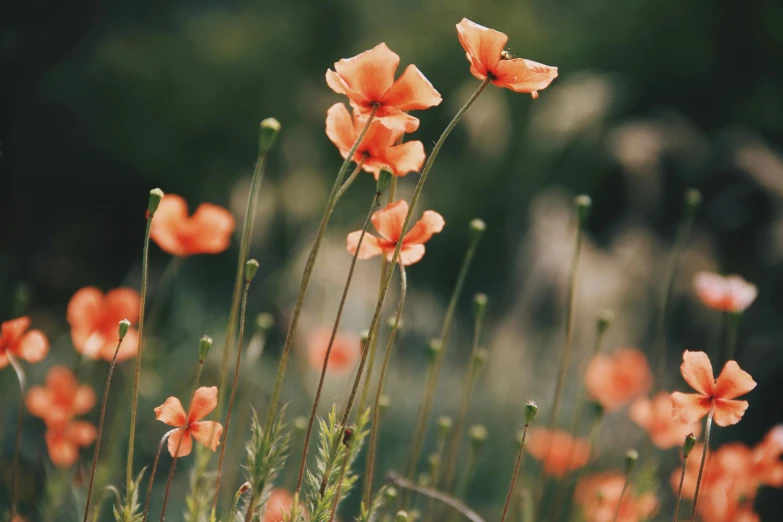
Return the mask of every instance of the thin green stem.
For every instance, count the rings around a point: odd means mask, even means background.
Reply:
[[[503,513],[501,518],[501,522],[505,521],[515,488],[516,481],[524,454],[524,449],[528,430],[530,425],[526,423],[524,426],[522,438],[519,449],[515,466],[506,500],[504,507]]]
[[[159,443],[155,456],[151,470],[145,502],[145,506],[143,514],[143,522],[147,521],[152,492],[157,469],[164,442],[168,439],[169,436],[178,430],[178,428],[174,429],[169,431],[164,434]]]
[[[613,516],[612,522],[617,522],[621,507],[623,498],[628,488],[630,481],[630,473],[626,473],[626,475],[622,490]]]
[[[12,488],[10,502],[10,517],[12,521],[17,513],[16,508],[16,502],[18,498],[18,481],[19,459],[20,454],[22,426],[24,414],[24,401],[26,385],[26,377],[24,371],[19,362],[10,351],[6,351],[5,353],[16,374],[20,390],[20,400],[17,421],[17,427],[16,431],[14,457],[12,471]]]
[[[236,520],[236,516],[238,509],[239,502],[243,494],[248,491],[250,487],[249,483],[244,483],[237,491],[234,498],[232,505],[231,512],[231,521]]]
[[[331,507],[329,522],[333,522],[335,518],[338,506],[340,501],[341,491],[344,481],[346,471],[349,465],[350,457],[350,448],[346,447],[346,455],[341,467],[340,474],[338,480],[335,496],[334,500]]]
[[[691,522],[695,522],[700,491],[703,474],[708,452],[709,452],[709,445],[710,437],[714,414],[715,407],[714,402],[707,417],[705,429],[705,434],[704,447],[701,459],[698,476],[696,484],[692,512],[690,520]]]
[[[100,514],[100,509],[103,499],[107,492],[110,492],[114,494],[117,506],[121,505],[121,500],[119,492],[114,486],[109,485],[109,486],[104,487],[93,511],[93,515],[92,522],[98,522],[98,518]]]
[[[472,522],[484,522],[484,518],[454,497],[449,496],[441,492],[431,488],[420,486],[409,480],[396,475],[390,475],[389,481],[399,487],[437,500],[447,505],[456,510]]]
[[[356,164],[356,166],[352,172],[346,180],[342,185],[338,191],[334,199],[334,204],[341,199],[341,198],[350,187],[357,178],[362,171],[362,167],[366,159],[366,156],[363,156]]]
[[[97,435],[95,449],[92,463],[84,513],[83,522],[87,522],[94,480],[95,471],[99,457],[100,448],[102,437],[106,410],[111,381],[118,353],[123,340],[121,337],[118,342],[111,362],[108,371],[101,408]]]
[[[126,492],[132,491],[133,483],[132,471],[135,436],[139,385],[141,364],[144,342],[145,311],[147,292],[148,266],[149,242],[153,213],[150,213],[147,219],[142,258],[142,272],[139,315],[138,332],[138,350],[136,354],[131,409],[131,416],[129,436],[129,443],[127,459],[126,482]]]
[[[735,359],[738,331],[741,315],[735,312],[729,312],[724,315],[725,327],[725,344],[726,342],[725,354],[723,358],[723,364]]]
[[[376,392],[373,409],[373,418],[366,465],[363,501],[366,506],[371,506],[372,488],[374,470],[374,465],[380,421],[380,405],[384,387],[386,374],[391,356],[397,331],[399,326],[407,292],[407,281],[406,272],[404,266],[400,263],[400,297],[394,321],[387,343]]]
[[[685,455],[679,483],[676,503],[674,515],[673,522],[677,522],[679,514],[682,496],[685,477],[688,458],[688,455]]]
[[[332,213],[336,205],[338,192],[343,187],[343,180],[350,164],[357,150],[374,120],[378,108],[377,104],[372,109],[365,124],[348,154],[338,173],[327,201],[325,210],[320,223],[305,266],[298,296],[292,314],[291,319],[282,351],[276,379],[267,416],[264,433],[269,434],[277,411],[282,384],[299,318],[323,237]]]

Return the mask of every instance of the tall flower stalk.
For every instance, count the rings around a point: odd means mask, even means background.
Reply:
[[[516,480],[518,476],[524,454],[525,443],[529,427],[536,415],[538,408],[535,402],[530,401],[525,405],[524,414],[525,424],[523,430],[515,466],[512,476],[503,511],[501,518],[501,522],[505,521],[515,489]]]
[[[673,521],[674,522],[678,522],[679,513],[683,490],[688,459],[689,455],[696,443],[696,438],[693,434],[689,434],[685,439],[683,446],[683,465],[679,482],[677,497]]]
[[[612,522],[617,522],[621,510],[623,498],[630,484],[631,476],[638,460],[638,453],[634,450],[629,450],[626,455],[625,480],[619,497],[617,503],[612,520]]]
[[[704,444],[696,485],[690,522],[695,522],[703,474],[708,452],[711,432],[715,410],[714,402],[707,416],[705,427]]]

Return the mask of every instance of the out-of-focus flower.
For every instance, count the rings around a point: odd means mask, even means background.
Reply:
[[[74,346],[78,352],[91,359],[102,358],[111,362],[117,347],[119,321],[126,319],[135,325],[139,320],[140,298],[137,291],[127,288],[120,288],[109,291],[104,295],[97,287],[85,287],[76,292],[69,302],[67,310],[67,320],[71,327],[71,335]],[[116,361],[122,361],[133,357],[137,353],[139,343],[138,334],[134,328],[130,328],[123,340]]]
[[[714,408],[714,420],[717,425],[724,427],[738,423],[748,408],[748,401],[733,400],[751,391],[756,387],[756,383],[748,373],[742,370],[735,361],[728,361],[716,381],[713,376],[713,370],[708,357],[704,352],[684,351],[681,372],[684,379],[698,393],[688,394],[677,392],[671,394],[673,414],[681,423],[691,424],[700,420]]]
[[[218,422],[201,420],[216,408],[218,391],[216,386],[198,388],[193,396],[190,411],[186,414],[180,401],[175,397],[170,397],[160,406],[154,409],[157,420],[179,429],[172,433],[168,440],[168,449],[171,455],[181,457],[188,455],[192,449],[192,438],[214,452],[220,443],[220,439],[223,429],[222,425]]]
[[[334,340],[327,365],[327,371],[341,374],[350,370],[361,354],[361,341],[358,335],[347,332],[337,333]],[[331,329],[321,329],[310,335],[307,345],[307,355],[309,363],[314,369],[320,372],[323,366],[331,335]]]
[[[378,255],[385,254],[388,261],[392,259],[409,207],[408,203],[404,200],[399,200],[372,214],[372,222],[379,235],[366,234],[362,242],[358,257],[362,259],[367,259]],[[430,240],[433,234],[441,232],[445,224],[443,217],[437,212],[428,210],[424,212],[420,220],[412,227],[408,231],[402,240],[402,245],[399,257],[399,262],[406,266],[410,265],[419,261],[425,253],[424,243]],[[361,232],[360,230],[349,233],[347,237],[347,249],[351,254],[355,254]]]
[[[79,384],[75,376],[71,370],[63,366],[54,366],[47,373],[44,386],[37,386],[31,387],[26,396],[26,406],[32,415],[42,418],[48,426],[61,426],[66,424],[76,416],[89,412],[95,404],[96,400],[95,392],[90,386]]]
[[[50,458],[55,466],[60,467],[70,467],[77,461],[79,448],[88,446],[93,443],[97,435],[97,431],[95,427],[88,422],[82,421],[69,421],[58,425],[49,426],[45,435],[45,440]]]
[[[560,478],[571,471],[581,468],[588,463],[590,455],[590,445],[586,440],[573,437],[563,430],[550,430],[543,428],[534,428],[528,438],[527,449],[534,458],[543,462],[544,473]]]
[[[585,522],[638,522],[648,520],[657,512],[659,505],[658,498],[652,493],[645,493],[638,495],[629,487],[623,495],[625,476],[622,472],[604,472],[586,477],[578,482],[575,492],[575,500],[581,507]]]
[[[193,215],[189,217],[187,202],[180,195],[166,194],[161,201],[152,221],[150,233],[151,238],[163,251],[176,256],[187,256],[197,254],[217,254],[226,250],[230,244],[231,236],[235,229],[235,219],[229,211],[217,205],[206,203],[200,204]]]
[[[421,141],[410,141],[397,145],[398,139],[403,135],[403,131],[389,129],[380,122],[374,121],[370,126],[367,132],[352,158],[356,163],[362,162],[362,167],[365,171],[373,173],[377,180],[381,169],[386,169],[398,176],[402,176],[410,172],[419,171],[423,165],[426,155]],[[338,103],[328,109],[326,123],[326,133],[329,138],[338,148],[342,156],[346,158],[365,125],[356,117],[351,116],[344,104]]]
[[[607,411],[617,410],[633,399],[648,392],[652,386],[653,378],[645,355],[637,349],[625,348],[617,351],[613,354],[597,354],[589,363],[585,377],[585,386],[589,395],[602,404]]]
[[[388,48],[384,42],[352,58],[339,60],[334,66],[334,70],[326,70],[326,81],[330,88],[339,94],[346,94],[360,121],[366,122],[372,109],[377,106],[375,118],[388,128],[406,132],[413,132],[419,127],[419,120],[406,112],[413,110],[421,110],[440,104],[442,97],[415,65],[409,65],[395,82],[394,75],[400,61],[399,56]]]
[[[718,274],[705,272],[698,272],[694,279],[694,287],[697,295],[704,305],[719,311],[740,313],[750,306],[757,296],[757,287],[736,274],[724,277]]]
[[[48,354],[49,342],[46,336],[39,330],[29,330],[31,322],[30,318],[26,316],[0,323],[0,368],[9,365],[8,354],[23,359],[31,363],[38,363]]]
[[[635,400],[631,405],[629,411],[629,417],[637,424],[646,430],[653,444],[659,448],[664,449],[682,446],[687,435],[691,433],[698,437],[701,432],[701,424],[697,422],[690,424],[684,424],[673,417],[670,394],[666,392],[660,392],[651,399],[646,397]]]
[[[783,461],[780,460],[783,455],[783,425],[779,425],[770,430],[763,440],[753,449],[752,456],[752,472],[753,476],[760,484],[779,488],[783,487]]]
[[[286,516],[290,511],[293,504],[293,497],[287,490],[279,488],[272,489],[272,491],[266,504],[266,510],[263,518],[263,522],[284,522]]]
[[[534,99],[538,97],[538,91],[546,88],[558,75],[557,67],[553,67],[522,58],[513,58],[504,48],[508,40],[507,34],[485,27],[464,18],[457,26],[459,40],[466,52],[467,59],[471,63],[470,72],[477,78],[484,81],[488,76],[494,85],[518,92],[530,93]]]

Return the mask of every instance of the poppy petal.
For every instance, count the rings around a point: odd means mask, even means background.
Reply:
[[[498,86],[510,89],[516,92],[530,93],[537,97],[537,91],[545,89],[558,75],[558,71],[557,67],[553,67],[529,60],[519,58],[510,60],[501,60],[498,64],[495,70],[496,77],[492,83]]]
[[[380,234],[381,238],[391,242],[395,242],[399,239],[400,233],[409,209],[408,203],[404,200],[400,200],[391,203],[384,208],[374,213],[371,219],[373,225]]]
[[[191,434],[189,429],[180,429],[171,434],[168,440],[167,446],[169,452],[172,457],[183,457],[189,455],[192,450],[192,441]]]
[[[327,112],[326,125],[326,133],[329,139],[340,151],[342,156],[345,158],[356,140],[357,136],[353,118],[343,103],[337,103],[330,107]]]
[[[119,288],[108,291],[104,299],[105,315],[105,321],[118,329],[119,322],[125,319],[129,320],[131,324],[135,324],[139,321],[140,307],[140,295],[136,290],[129,288]],[[118,338],[118,334],[113,340],[116,345]]]
[[[441,232],[445,225],[445,221],[441,215],[434,211],[428,210],[423,213],[420,219],[406,234],[403,242],[406,246],[414,244],[423,244],[430,240],[433,234]]]
[[[224,252],[230,245],[231,238],[236,226],[235,220],[232,214],[224,208],[210,203],[203,203],[197,209],[189,221],[188,226],[191,232],[186,243],[188,254],[216,254]]]
[[[707,272],[698,272],[694,278],[694,288],[697,295],[704,305],[711,308],[727,312],[730,306],[727,299],[727,286],[724,278],[718,274]]]
[[[101,317],[104,295],[97,287],[84,287],[74,294],[69,302],[67,309],[67,320],[73,330],[92,332],[96,323]],[[81,347],[77,345],[77,349]]]
[[[117,354],[117,362],[121,362],[133,358],[138,351],[139,343],[139,339],[137,330],[133,328],[130,328],[123,339]],[[116,349],[116,343],[106,343],[102,357],[105,359],[110,361],[113,357]]]
[[[166,194],[160,202],[151,224],[150,237],[162,250],[172,255],[180,256],[186,255],[186,251],[181,239],[181,235],[188,219],[188,208],[186,200],[181,196],[174,194]]]
[[[339,60],[334,66],[335,71],[350,89],[361,96],[366,103],[380,102],[386,92],[390,89],[394,82],[394,74],[399,64],[400,59],[398,55],[389,49],[385,43],[381,43],[372,49],[364,52],[352,58]]]
[[[741,369],[735,361],[728,361],[721,372],[716,381],[714,394],[717,399],[733,399],[749,392],[755,388],[757,384],[749,374]]]
[[[401,111],[422,110],[440,104],[442,100],[441,96],[433,86],[415,65],[409,65],[384,96],[382,104],[392,106]]]
[[[470,57],[476,71],[485,77],[488,72],[493,72],[500,61],[501,53],[507,42],[508,38],[504,33],[485,27],[464,18],[457,26],[458,36],[461,44]]]
[[[674,418],[685,424],[690,424],[698,421],[709,413],[711,405],[711,401],[700,394],[686,394],[679,392],[671,393],[672,414]]]
[[[192,435],[195,440],[215,452],[220,443],[220,438],[223,431],[223,427],[220,423],[212,421],[202,421],[193,424],[190,429]]]
[[[423,145],[420,141],[412,141],[398,145],[389,147],[382,151],[381,158],[385,167],[387,167],[394,175],[403,176],[411,172],[416,172],[420,171],[426,158],[426,154]]]
[[[37,363],[44,359],[48,352],[49,348],[49,342],[46,336],[40,330],[32,330],[25,334],[19,342],[16,352],[20,357],[31,363]]]
[[[379,122],[388,129],[403,133],[410,133],[415,132],[418,128],[420,123],[419,119],[394,107],[388,106],[383,106],[376,112],[375,121]],[[358,122],[365,124],[369,116],[370,112],[352,103]]]
[[[726,277],[726,284],[728,293],[731,297],[731,311],[738,312],[742,312],[751,305],[758,295],[758,291],[756,286],[744,280],[742,277],[734,275]]]
[[[421,260],[425,253],[425,246],[421,244],[414,244],[412,245],[404,244],[400,251],[399,258],[399,262],[406,266],[411,265]],[[393,250],[387,254],[387,260],[391,262],[393,255]]]
[[[33,386],[27,393],[25,400],[25,404],[29,412],[36,417],[45,418],[51,410],[53,399],[51,391],[46,388],[39,386]]]
[[[722,400],[720,399],[716,401],[714,416],[714,421],[718,426],[725,427],[733,425],[739,422],[750,404],[746,401],[734,400]]]
[[[166,401],[160,406],[155,408],[156,419],[168,425],[175,427],[180,427],[184,425],[187,419],[187,417],[181,403],[177,398],[172,396],[166,399]]]
[[[329,68],[325,75],[327,85],[336,93],[346,95],[351,101],[364,106],[368,103],[362,94],[352,88],[347,83],[341,76]]]
[[[686,350],[683,354],[683,362],[681,365],[681,372],[684,379],[693,389],[705,396],[712,396],[715,388],[715,382],[711,363],[706,353],[702,352],[695,352]]]
[[[74,443],[79,446],[87,446],[93,443],[97,436],[97,431],[94,425],[84,421],[74,421],[68,426],[67,433],[67,437]]]
[[[90,411],[94,407],[96,400],[96,395],[94,390],[90,386],[84,385],[80,385],[77,389],[73,399],[73,409],[76,414],[84,414]]]
[[[63,365],[58,365],[51,368],[47,373],[45,380],[46,387],[54,393],[55,397],[72,397],[75,393],[78,387],[78,383],[72,371]]]
[[[26,316],[0,323],[0,339],[6,345],[11,344],[20,339],[29,328],[32,320]]]
[[[58,467],[71,467],[78,460],[78,448],[73,442],[69,440],[61,434],[55,434],[51,431],[47,431],[45,438],[49,455],[53,464]]]
[[[652,423],[653,417],[653,404],[651,400],[647,398],[641,398],[634,401],[631,405],[628,412],[630,419],[635,423],[643,428],[648,429]]]
[[[359,259],[368,259],[381,254],[385,251],[381,247],[378,238],[372,234],[366,233],[362,241],[361,248],[357,257]],[[355,255],[360,236],[362,231],[359,230],[349,233],[346,240],[348,253]]]
[[[188,417],[188,423],[191,424],[201,420],[216,408],[217,402],[218,390],[216,386],[209,387],[200,387],[195,392],[192,400]]]

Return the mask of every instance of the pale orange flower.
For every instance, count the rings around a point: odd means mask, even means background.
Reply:
[[[694,279],[694,287],[697,295],[704,305],[719,311],[740,313],[750,306],[757,296],[757,287],[736,275],[732,275],[724,277],[718,274],[706,272],[698,272]]]
[[[470,70],[474,77],[484,81],[488,76],[492,83],[497,86],[510,89],[517,92],[530,93],[533,98],[537,98],[539,90],[545,89],[558,75],[557,67],[553,67],[522,58],[513,58],[504,48],[508,40],[507,34],[485,27],[464,18],[456,27],[460,42],[466,52],[467,59],[471,64]]]
[[[653,493],[645,493],[638,495],[629,487],[623,495],[625,476],[622,472],[604,472],[586,477],[579,481],[574,494],[576,502],[580,504],[585,522],[639,522],[649,520],[658,511],[659,501]]]
[[[361,342],[358,335],[347,332],[337,334],[334,340],[327,365],[327,371],[342,374],[350,370],[361,354]],[[323,365],[331,336],[331,329],[321,329],[310,335],[307,345],[307,354],[310,365],[320,373]]]
[[[783,455],[783,424],[773,428],[758,445],[754,447],[751,458],[752,460],[752,475],[760,484],[779,488],[783,487],[783,461],[780,460]]]
[[[69,302],[67,310],[67,319],[71,327],[71,335],[74,346],[78,352],[91,359],[102,358],[111,362],[119,339],[119,322],[125,318],[133,324],[138,322],[140,310],[140,298],[137,291],[127,288],[120,288],[109,291],[105,295],[96,287],[85,287],[76,292]],[[139,341],[137,331],[131,327],[124,338],[117,356],[117,361],[122,361],[133,357],[138,350]]]
[[[403,135],[403,131],[389,129],[380,122],[373,121],[352,159],[356,162],[363,161],[362,167],[365,171],[373,173],[377,180],[381,169],[389,170],[393,175],[402,176],[420,170],[424,162],[426,156],[423,145],[420,141],[410,141],[397,145],[398,139]],[[365,125],[356,117],[352,117],[343,103],[337,103],[328,110],[326,122],[326,133],[329,138],[338,148],[343,158],[347,158],[349,152]]]
[[[358,257],[362,259],[367,259],[385,253],[387,260],[391,260],[402,230],[405,219],[409,209],[408,203],[403,200],[399,200],[372,214],[372,222],[379,235],[366,234],[362,242]],[[418,262],[423,256],[425,252],[424,243],[430,240],[433,234],[441,232],[445,224],[443,217],[439,213],[432,211],[425,211],[419,221],[411,227],[402,239],[402,245],[399,256],[399,262],[406,266]],[[347,239],[347,249],[351,254],[355,254],[361,230],[349,233]]]
[[[31,387],[26,396],[26,406],[32,415],[42,418],[48,426],[61,426],[66,424],[76,416],[89,412],[96,403],[96,395],[93,389],[87,385],[79,384],[75,376],[71,370],[63,366],[54,366],[47,373],[44,386],[37,386]]]
[[[589,395],[602,404],[607,411],[617,410],[633,399],[648,392],[653,385],[653,378],[645,355],[638,350],[630,348],[618,349],[614,354],[597,354],[589,363],[585,376],[585,386]]]
[[[666,392],[660,392],[651,399],[646,397],[637,399],[632,403],[629,409],[629,417],[637,424],[646,430],[653,444],[659,448],[664,449],[682,446],[687,435],[691,433],[698,437],[701,432],[701,423],[684,424],[673,417],[670,394]]]
[[[756,387],[756,383],[748,373],[743,371],[735,361],[727,362],[717,380],[714,379],[712,366],[707,355],[703,352],[684,351],[681,370],[684,380],[699,393],[689,394],[675,392],[670,395],[673,409],[673,415],[683,423],[690,424],[698,421],[706,415],[714,408],[714,420],[717,425],[724,427],[735,424],[740,421],[748,407],[748,401],[733,400],[751,391]]]
[[[346,95],[360,120],[365,122],[373,108],[377,107],[375,118],[388,128],[406,132],[413,132],[419,127],[419,120],[406,112],[413,110],[422,110],[439,104],[443,99],[415,65],[409,65],[395,82],[394,75],[400,61],[399,56],[388,48],[384,42],[375,47],[352,58],[339,60],[334,66],[334,70],[326,70],[326,83],[337,93]]]
[[[287,490],[279,488],[272,489],[272,491],[266,504],[266,508],[263,519],[263,522],[284,522],[285,516],[289,514],[293,504],[293,497]]]
[[[590,445],[585,439],[573,439],[570,434],[563,430],[550,430],[543,428],[534,428],[529,434],[526,448],[533,457],[543,462],[544,473],[557,477],[562,477],[571,471],[581,468],[588,463],[590,456]]]
[[[50,458],[56,467],[70,467],[77,461],[79,448],[88,446],[93,443],[97,435],[97,429],[91,424],[84,421],[70,421],[54,426],[50,426],[45,434],[45,438]]]
[[[231,236],[235,229],[235,219],[229,211],[219,206],[208,203],[201,204],[191,216],[189,216],[187,202],[180,195],[166,194],[161,201],[152,221],[150,235],[151,239],[164,251],[175,256],[187,256],[197,254],[216,254],[225,251],[230,245]]]
[[[46,336],[39,330],[29,330],[31,322],[30,318],[26,316],[0,323],[0,370],[9,364],[8,354],[31,363],[41,362],[48,352],[49,342]]]
[[[170,397],[160,406],[154,409],[157,420],[179,429],[173,432],[168,439],[168,449],[171,455],[182,457],[190,454],[192,447],[192,438],[214,452],[220,444],[220,439],[223,429],[222,425],[218,422],[201,420],[216,408],[218,391],[216,386],[198,388],[193,396],[190,411],[186,414],[179,400],[175,397]]]

